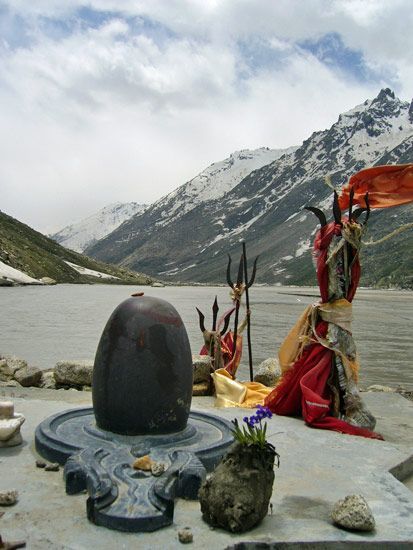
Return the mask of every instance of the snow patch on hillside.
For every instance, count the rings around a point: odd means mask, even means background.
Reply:
[[[65,227],[51,237],[64,247],[74,250],[78,252],[82,252],[95,242],[103,238],[120,226],[125,221],[138,214],[142,214],[148,206],[133,202],[129,203],[122,203],[118,202],[107,206],[87,218]]]
[[[0,277],[9,281],[20,284],[36,284],[41,285],[44,283],[41,281],[31,277],[25,273],[10,266],[0,261]]]
[[[86,275],[104,279],[119,279],[118,277],[101,272],[97,271],[87,268],[78,265],[68,261],[64,262],[79,273],[83,275]]]

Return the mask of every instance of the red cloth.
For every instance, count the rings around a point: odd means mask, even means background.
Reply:
[[[221,339],[221,349],[224,367],[232,377],[234,377],[241,360],[242,354],[242,336],[237,334],[236,352],[233,358],[232,356],[232,352],[234,344],[234,337],[233,333],[229,330]],[[204,345],[200,351],[200,355],[208,355],[209,351],[205,345]]]
[[[316,260],[316,265],[317,277],[320,290],[321,300],[324,303],[328,301],[328,280],[329,272],[327,262],[328,248],[334,235],[341,235],[341,225],[331,222],[319,230],[316,235],[314,243],[314,253]],[[360,279],[361,271],[358,254],[351,268],[351,279],[349,289],[346,298],[349,302],[352,302]]]
[[[279,415],[292,416],[302,416],[308,425],[315,428],[328,429],[352,435],[357,435],[377,439],[383,439],[381,435],[366,429],[354,426],[333,416],[331,411],[332,401],[331,391],[327,383],[330,375],[334,355],[333,351],[315,341],[304,349],[303,353],[283,376],[279,384],[265,399],[265,405],[273,412]],[[317,274],[322,302],[328,302],[328,268],[326,264],[328,247],[334,235],[341,235],[341,226],[332,222],[319,230],[315,238],[314,249],[317,265]],[[348,302],[353,300],[360,277],[360,266],[358,257],[353,263],[351,270],[351,282],[347,296]],[[321,338],[325,338],[328,328],[328,323],[321,321],[316,325],[315,331]]]

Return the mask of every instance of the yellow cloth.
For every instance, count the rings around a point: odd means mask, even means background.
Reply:
[[[279,349],[279,362],[282,373],[290,368],[300,354],[305,343],[303,340],[308,338],[308,337],[311,332],[311,316],[314,306],[310,304],[306,307],[304,311],[284,340]]]
[[[213,377],[216,393],[215,407],[234,407],[251,408],[255,407],[259,404],[263,405],[266,396],[270,394],[273,389],[257,382],[239,382],[233,379],[226,369],[218,369],[210,375]]]
[[[281,345],[279,352],[279,361],[282,374],[289,370],[294,363],[299,358],[304,347],[311,342],[317,342],[329,349],[341,357],[348,377],[352,376],[356,380],[359,368],[358,361],[349,359],[341,350],[336,347],[332,346],[328,340],[317,335],[315,328],[318,317],[327,322],[332,323],[338,326],[351,334],[352,308],[352,304],[343,298],[331,302],[314,304],[307,306],[303,313],[289,333]]]
[[[330,302],[318,304],[317,309],[323,321],[334,324],[351,334],[352,308],[352,304],[343,298]],[[312,327],[315,331],[315,322]]]

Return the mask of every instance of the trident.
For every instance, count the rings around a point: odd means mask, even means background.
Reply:
[[[216,295],[212,308],[213,316],[212,328],[211,332],[212,334],[216,333],[217,325],[217,319],[219,308]],[[218,336],[223,337],[228,328],[230,320],[230,317],[234,309],[229,310],[224,317],[224,324],[222,330],[221,329]],[[196,307],[199,317],[199,323],[200,329],[204,336],[204,341],[207,331],[205,327],[205,317],[203,313]],[[215,343],[212,337],[209,344],[209,355],[213,361],[215,354]],[[213,365],[214,370],[222,365],[217,365]],[[208,345],[206,341],[204,342]]]
[[[249,309],[249,295],[248,290],[253,284],[255,279],[258,256],[256,258],[254,262],[252,275],[250,280],[248,281],[246,247],[245,242],[242,243],[243,251],[240,260],[238,270],[237,280],[235,284],[231,281],[231,266],[232,260],[230,255],[228,253],[227,280],[228,284],[232,290],[232,296],[235,303],[234,338],[233,350],[232,351],[234,356],[236,352],[237,335],[239,312],[242,294],[245,289],[246,296],[247,318],[247,337],[249,360],[250,380],[253,381],[252,351],[250,330],[251,332]],[[244,286],[243,281],[245,277],[246,284]]]

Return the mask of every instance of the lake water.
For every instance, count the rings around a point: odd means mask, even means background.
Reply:
[[[133,292],[143,290],[146,294],[166,299],[174,305],[185,322],[193,353],[198,353],[202,343],[195,306],[199,307],[206,315],[206,327],[210,327],[212,315],[211,306],[217,294],[221,313],[231,306],[228,287],[173,287],[157,288],[102,285],[56,285],[58,286],[0,288],[0,354],[14,354],[41,368],[52,368],[57,361],[64,359],[93,359],[101,333],[113,309]],[[354,322],[353,333],[359,351],[361,366],[360,385],[380,384],[394,386],[401,385],[413,391],[413,343],[412,339],[413,315],[413,292],[393,291],[359,290],[353,303]],[[254,367],[269,356],[276,356],[280,344],[307,304],[317,301],[317,289],[297,289],[286,287],[261,287],[255,286],[251,288],[252,334]],[[248,357],[245,337],[243,362],[238,373],[240,379],[248,379]]]

